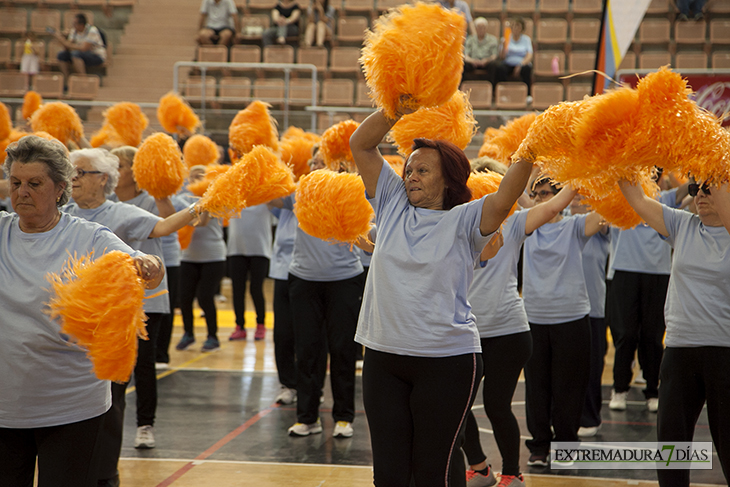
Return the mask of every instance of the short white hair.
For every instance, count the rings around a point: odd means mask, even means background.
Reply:
[[[96,148],[91,149],[83,149],[71,152],[70,156],[70,160],[75,168],[80,160],[88,160],[94,170],[100,171],[108,176],[104,189],[104,195],[109,196],[113,193],[118,183],[119,177],[119,158],[108,151],[104,149]]]
[[[488,24],[488,22],[486,18],[482,17],[479,17],[474,20],[475,27],[476,26],[482,25],[487,26]]]

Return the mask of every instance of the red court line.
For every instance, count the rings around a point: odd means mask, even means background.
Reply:
[[[199,455],[192,461],[182,467],[166,479],[157,485],[157,487],[167,487],[180,478],[190,470],[195,467],[195,462],[205,460],[221,448],[234,439],[262,418],[274,410],[278,408],[276,402],[266,409],[261,411],[234,430],[229,433],[213,445]]]

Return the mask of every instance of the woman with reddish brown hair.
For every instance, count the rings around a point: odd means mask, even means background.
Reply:
[[[369,198],[374,198],[378,236],[367,281],[355,340],[366,347],[363,371],[363,395],[371,436],[375,484],[379,486],[408,486],[412,477],[418,487],[430,485],[453,486],[466,485],[463,460],[451,463],[460,446],[460,433],[475,396],[482,371],[479,334],[466,296],[480,252],[497,230],[524,189],[532,167],[531,162],[521,160],[512,165],[497,192],[472,202],[466,184],[470,170],[469,162],[461,150],[449,142],[416,139],[401,178],[384,161],[377,145],[396,122],[379,111],[367,118],[351,137],[350,145]]]

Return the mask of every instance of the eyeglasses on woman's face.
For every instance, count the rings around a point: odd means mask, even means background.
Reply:
[[[76,170],[76,174],[74,175],[73,179],[79,179],[84,177],[85,175],[90,174],[102,174],[102,171],[94,170],[90,171],[86,171],[82,169],[77,168]]]
[[[542,200],[543,199],[556,194],[556,192],[555,191],[547,190],[541,190],[539,191],[531,192],[529,196],[532,200],[539,196]]]
[[[706,195],[711,195],[711,191],[707,182],[706,182],[701,185],[697,183],[692,183],[688,185],[688,192],[690,196],[694,197],[698,194],[700,190]]]

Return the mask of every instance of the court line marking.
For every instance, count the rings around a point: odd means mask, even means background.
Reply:
[[[165,487],[169,486],[197,465],[201,464],[209,457],[221,448],[237,437],[254,424],[274,410],[278,409],[278,404],[274,402],[271,406],[259,412],[244,423],[226,435],[206,450],[178,470],[166,479],[157,485],[157,487]]]

